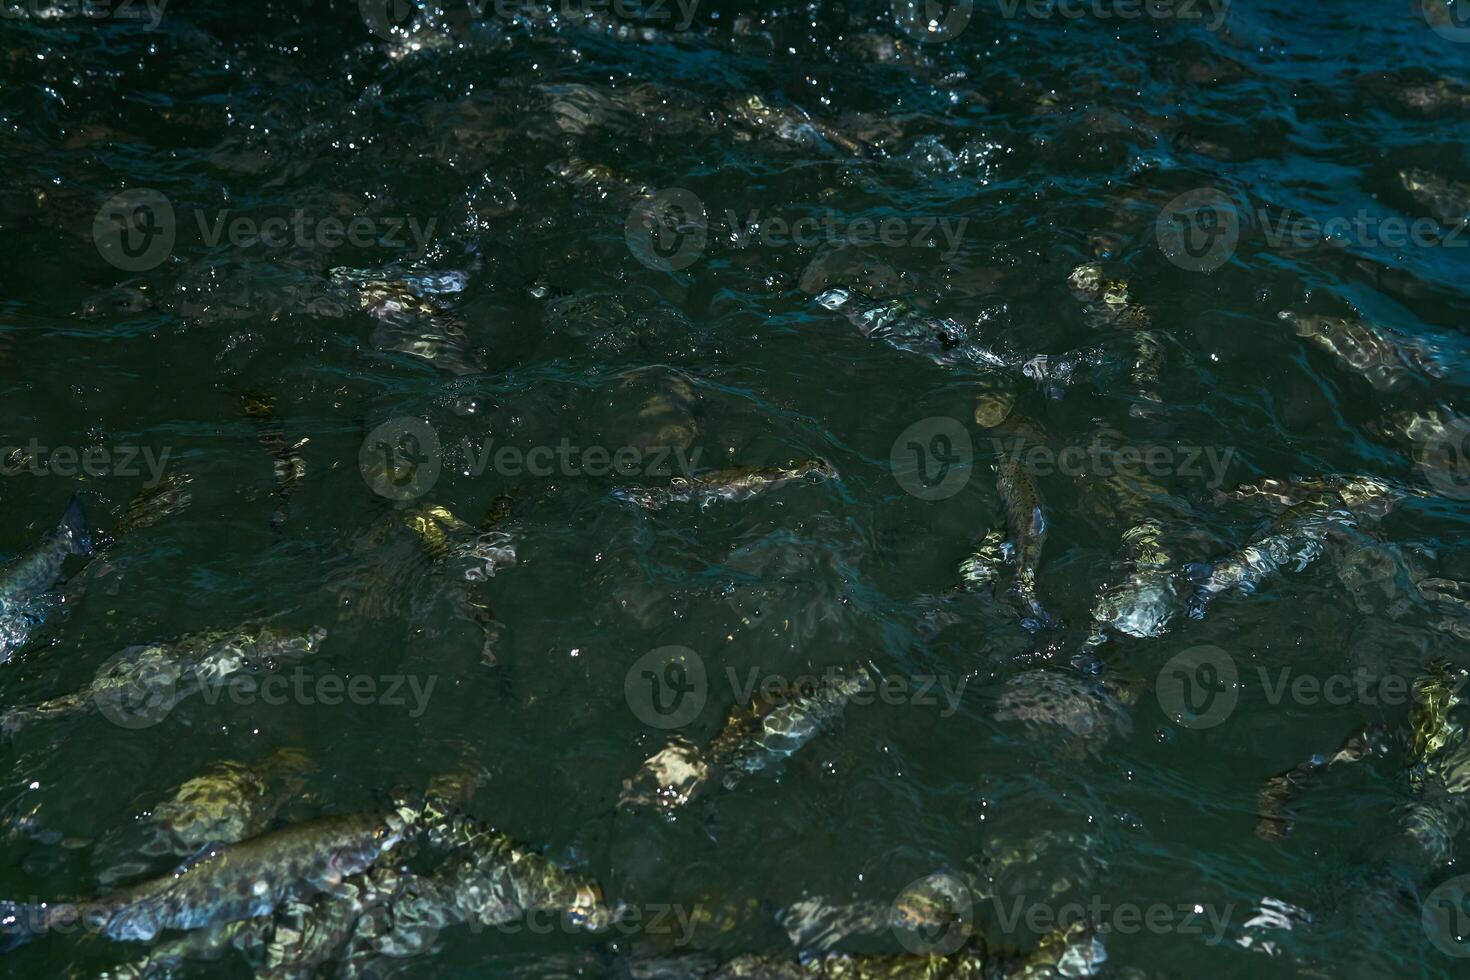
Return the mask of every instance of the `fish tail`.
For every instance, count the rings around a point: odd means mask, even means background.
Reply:
[[[68,533],[68,553],[80,555],[90,554],[92,548],[92,541],[86,525],[83,509],[78,497],[73,494],[62,516],[61,525]]]

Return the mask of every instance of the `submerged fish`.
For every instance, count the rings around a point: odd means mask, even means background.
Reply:
[[[781,488],[796,481],[816,482],[839,479],[836,470],[827,462],[820,460],[805,460],[786,467],[738,467],[696,475],[675,477],[668,486],[655,488],[619,488],[613,491],[613,496],[646,509],[660,509],[672,503],[698,502],[702,509],[717,501],[741,502]]]
[[[1101,353],[1098,349],[1085,349],[1056,356],[1040,355],[1027,356],[1010,351],[988,348],[973,337],[971,329],[953,319],[933,317],[903,299],[880,302],[866,298],[849,287],[840,285],[827,289],[815,298],[826,309],[842,313],[865,337],[880,340],[897,349],[924,356],[940,366],[965,365],[984,373],[1000,372],[1026,377],[1037,383],[1051,397],[1058,397],[1081,369],[1097,361]]]
[[[337,887],[345,878],[367,869],[402,840],[410,825],[396,812],[333,817],[300,824],[232,845],[209,846],[170,874],[127,887],[91,901],[23,905],[12,902],[0,903],[0,944],[7,950],[55,929],[81,927],[114,941],[150,941],[165,929],[191,929],[269,914],[290,896],[311,895]]]
[[[737,704],[732,710],[723,729],[703,750],[681,738],[644,762],[636,774],[624,782],[619,806],[652,806],[667,815],[686,804],[713,779],[730,789],[746,775],[762,772],[790,756],[820,734],[834,727],[851,698],[872,688],[874,681],[867,668],[860,666],[848,672],[830,671],[811,683],[759,690],[748,705]]]
[[[64,512],[59,524],[43,534],[39,540],[0,569],[0,663],[7,662],[25,643],[36,626],[45,620],[51,604],[48,594],[59,577],[62,566],[67,556],[90,554],[92,546],[79,500],[73,497]]]
[[[516,563],[518,534],[509,523],[513,501],[505,496],[494,499],[479,527],[468,524],[441,505],[423,504],[389,513],[349,541],[345,569],[325,586],[335,596],[345,618],[383,620],[405,614],[423,621],[422,610],[446,594],[457,616],[474,623],[482,635],[482,659],[488,666],[496,663],[493,648],[500,632],[491,609],[481,594],[488,579]]]
[[[1162,543],[1163,528],[1159,521],[1143,520],[1124,532],[1119,568],[1121,579],[1100,592],[1092,612],[1092,630],[1087,645],[1090,649],[1106,641],[1108,630],[1139,638],[1157,637],[1166,632],[1171,621],[1182,605],[1175,561]]]
[[[980,345],[973,339],[971,330],[956,320],[930,316],[904,300],[874,301],[845,286],[833,286],[816,297],[816,301],[826,309],[842,313],[866,337],[882,341],[897,349],[920,354],[941,365],[968,364],[984,369],[1019,371],[1026,359],[1012,353],[992,351]]]
[[[0,728],[10,734],[33,722],[66,716],[93,709],[139,718],[168,711],[181,699],[207,688],[233,683],[234,676],[269,668],[279,661],[299,660],[316,652],[327,630],[314,627],[301,631],[283,630],[268,626],[248,626],[226,631],[210,631],[187,635],[175,641],[127,648],[111,659],[86,686],[74,692],[34,704],[15,707],[0,715]]]
[[[1455,227],[1463,227],[1470,222],[1470,184],[1454,182],[1428,171],[1420,169],[1399,171],[1399,178],[1404,188],[1441,223]]]
[[[1266,580],[1286,569],[1301,571],[1324,554],[1328,537],[1335,531],[1356,526],[1357,521],[1353,514],[1330,499],[1318,497],[1294,506],[1275,522],[1267,535],[1233,552],[1211,565],[1194,564],[1187,569],[1198,582],[1196,592],[1190,603],[1189,616],[1202,619],[1207,604],[1216,596],[1228,590],[1250,595]]]
[[[1013,563],[1017,568],[1008,593],[1023,613],[1022,625],[1031,631],[1054,628],[1058,623],[1041,605],[1037,592],[1036,578],[1042,549],[1047,535],[1047,524],[1039,491],[1017,452],[1002,453],[997,462],[997,487],[1005,523],[1005,531],[995,527],[986,534],[970,557],[960,564],[960,575],[967,589],[994,584],[1003,566]]]
[[[282,421],[276,413],[274,405],[265,395],[252,392],[241,396],[243,411],[257,429],[260,442],[273,459],[276,505],[271,518],[272,525],[279,527],[286,522],[291,497],[306,474],[306,463],[300,452],[310,439],[303,438],[294,443],[288,443]]]
[[[188,855],[209,843],[234,843],[260,833],[268,827],[283,804],[294,798],[303,786],[305,775],[313,766],[301,750],[283,748],[257,767],[227,760],[216,763],[205,772],[183,783],[168,799],[153,808],[147,819],[152,835],[143,848],[144,853]]]
[[[414,274],[397,274],[380,278],[363,278],[363,271],[341,268],[332,270],[333,280],[357,293],[359,306],[380,321],[371,339],[377,350],[409,354],[455,376],[483,373],[485,364],[481,351],[474,347],[462,320],[439,303],[437,295],[463,290],[465,282],[464,273]]]
[[[1292,327],[1297,336],[1305,338],[1366,378],[1374,388],[1383,391],[1392,391],[1402,387],[1417,373],[1437,378],[1445,377],[1446,370],[1422,344],[1390,336],[1387,332],[1356,319],[1281,311],[1277,317]]]
[[[1021,721],[1037,731],[1058,730],[1072,737],[1084,748],[1094,748],[1115,736],[1125,736],[1132,731],[1132,719],[1127,709],[1137,698],[1136,686],[1130,681],[1111,676],[1104,678],[1059,669],[1035,669],[1008,678],[997,703],[995,718],[1002,721]]]
[[[749,96],[732,104],[729,116],[734,125],[774,136],[782,141],[805,147],[837,149],[857,157],[873,158],[880,154],[870,145],[810,116],[806,111],[796,107],[771,107],[757,96]]]
[[[1101,264],[1089,263],[1074,268],[1068,280],[1074,295],[1088,304],[1089,312],[1100,324],[1132,331],[1136,352],[1129,378],[1140,403],[1130,407],[1130,415],[1147,416],[1161,401],[1158,391],[1164,364],[1164,349],[1161,339],[1151,328],[1152,319],[1146,308],[1132,300],[1126,281],[1106,279]]]

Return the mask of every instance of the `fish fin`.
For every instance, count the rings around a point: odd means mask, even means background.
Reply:
[[[68,550],[70,554],[85,555],[92,551],[92,541],[87,529],[82,505],[78,497],[73,494],[62,516],[61,525],[68,533]]]
[[[182,875],[201,863],[210,859],[217,853],[225,849],[228,845],[225,841],[212,840],[204,844],[192,854],[184,859],[173,871],[173,875]]]
[[[154,910],[148,902],[141,902],[133,905],[120,908],[107,918],[102,930],[103,935],[115,941],[137,941],[148,942],[155,938],[160,930],[160,924]]]

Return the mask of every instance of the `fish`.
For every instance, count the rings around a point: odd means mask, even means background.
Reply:
[[[1293,506],[1274,522],[1267,534],[1211,564],[1196,563],[1186,566],[1185,574],[1197,583],[1195,593],[1189,602],[1189,617],[1197,619],[1203,618],[1206,607],[1216,596],[1228,591],[1250,594],[1269,578],[1288,568],[1299,572],[1325,554],[1327,538],[1335,531],[1356,527],[1359,521],[1351,512],[1329,497],[1316,497]]]
[[[1016,571],[1008,594],[1022,612],[1022,626],[1032,631],[1056,628],[1057,622],[1042,605],[1037,594],[1036,577],[1048,528],[1039,491],[1017,451],[1002,453],[997,462],[997,489],[1001,504],[1005,530],[994,528],[988,531],[971,555],[960,564],[959,573],[964,588],[972,590],[994,585],[1005,565],[1015,564]]]
[[[1014,351],[992,348],[980,343],[970,328],[955,319],[930,316],[903,298],[881,302],[869,299],[846,285],[835,285],[816,296],[815,301],[826,309],[843,314],[864,337],[883,341],[893,348],[922,356],[939,366],[966,366],[982,374],[1005,374],[1030,378],[1050,397],[1060,397],[1063,390],[1081,370],[1101,360],[1101,348],[1092,347],[1057,355],[1025,355]]]
[[[771,769],[821,734],[834,728],[851,699],[875,686],[872,672],[860,665],[850,671],[832,670],[809,682],[759,689],[749,704],[736,704],[722,729],[703,749],[682,738],[673,739],[667,747],[643,763],[635,774],[624,782],[618,805],[625,808],[648,806],[669,817],[713,782],[731,789],[747,776]]]
[[[315,653],[326,635],[326,629],[289,630],[253,625],[222,631],[209,631],[186,635],[174,641],[126,648],[110,659],[87,685],[76,691],[41,702],[12,708],[0,716],[0,730],[10,735],[35,722],[70,716],[96,708],[111,716],[146,720],[154,716],[161,717],[182,699],[210,687],[232,683],[235,676],[266,669],[281,661],[295,661]]]
[[[784,142],[804,147],[840,150],[855,157],[872,159],[880,156],[879,152],[865,141],[848,135],[797,107],[771,107],[758,97],[753,95],[735,101],[730,105],[729,118],[734,125],[750,130],[769,134]]]
[[[89,555],[93,548],[80,500],[73,496],[64,511],[60,523],[47,531],[29,548],[0,568],[0,663],[8,662],[25,644],[36,627],[46,619],[54,602],[48,602],[48,594],[59,578],[65,560],[72,555]]]
[[[1020,371],[1026,360],[1015,353],[990,350],[975,341],[969,328],[954,319],[935,317],[925,313],[905,300],[875,301],[844,285],[836,285],[820,293],[814,300],[824,308],[841,313],[867,338],[880,340],[897,349],[922,355],[939,365],[968,364],[985,370]]]
[[[305,437],[293,443],[287,441],[283,424],[276,412],[273,402],[266,396],[257,392],[250,392],[241,396],[242,409],[257,429],[260,443],[273,458],[276,502],[271,521],[272,526],[281,527],[287,520],[291,498],[306,475],[306,464],[300,450],[311,440]]]
[[[486,581],[516,563],[519,534],[509,523],[512,499],[504,495],[493,500],[480,526],[473,526],[440,505],[424,504],[390,512],[348,543],[347,567],[326,585],[347,618],[382,620],[417,611],[446,592],[457,616],[475,623],[482,635],[482,659],[488,666],[496,663],[493,649],[500,629],[487,602],[480,595]]]
[[[483,373],[487,367],[483,352],[472,343],[463,320],[442,305],[438,299],[441,294],[461,292],[468,278],[462,272],[424,273],[417,272],[397,273],[386,270],[359,270],[342,267],[331,271],[332,281],[355,295],[359,306],[380,322],[371,339],[376,350],[401,353],[423,360],[439,370],[457,376]]]
[[[1106,279],[1101,264],[1088,262],[1074,269],[1068,279],[1073,294],[1086,303],[1090,314],[1099,324],[1127,330],[1133,334],[1136,354],[1130,373],[1130,380],[1139,402],[1130,408],[1130,414],[1139,417],[1151,414],[1161,402],[1158,391],[1165,360],[1163,342],[1157,333],[1151,329],[1152,318],[1146,308],[1132,300],[1127,281]]]
[[[617,488],[611,493],[615,498],[649,510],[661,509],[673,503],[697,502],[703,510],[717,501],[743,502],[776,490],[797,481],[816,482],[839,479],[837,471],[827,461],[812,459],[797,462],[785,467],[737,467],[695,475],[674,477],[668,486],[651,488]]]
[[[269,914],[291,896],[312,895],[337,887],[345,878],[366,870],[402,841],[412,827],[397,810],[330,817],[299,824],[230,845],[208,845],[169,874],[129,886],[90,901],[25,904],[0,901],[0,950],[7,951],[48,932],[79,927],[113,941],[151,941],[166,929],[192,929]]]
[[[1463,228],[1470,220],[1470,184],[1454,182],[1422,169],[1401,170],[1398,175],[1405,190],[1440,222],[1449,226]]]
[[[1358,319],[1298,313],[1284,309],[1277,317],[1291,326],[1296,335],[1306,339],[1364,377],[1376,390],[1388,392],[1403,388],[1416,373],[1435,378],[1446,377],[1446,368],[1435,360],[1434,353],[1421,344],[1393,337],[1385,331]]]
[[[1093,609],[1091,634],[1085,648],[1091,650],[1105,641],[1109,632],[1114,631],[1137,638],[1149,638],[1164,635],[1181,605],[1181,592],[1174,560],[1162,543],[1163,528],[1160,522],[1148,518],[1124,531],[1120,565],[1121,579],[1100,592]]]
[[[298,794],[312,766],[303,751],[283,748],[257,767],[225,759],[179,786],[165,801],[153,807],[146,819],[152,836],[142,849],[145,854],[192,854],[207,843],[235,843],[266,830],[282,806]]]

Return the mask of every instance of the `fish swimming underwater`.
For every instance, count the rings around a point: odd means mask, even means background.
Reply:
[[[332,889],[349,876],[364,871],[403,839],[410,826],[397,811],[333,817],[299,824],[233,845],[208,846],[173,872],[89,901],[23,905],[12,902],[0,903],[0,948],[8,950],[50,931],[81,928],[115,941],[150,941],[165,929],[190,929],[268,914],[291,895],[309,895]]]
[[[281,527],[288,517],[290,501],[299,485],[306,475],[306,463],[301,454],[302,448],[309,442],[309,438],[303,438],[293,443],[287,442],[283,423],[276,413],[274,405],[266,396],[253,392],[241,396],[243,411],[257,429],[260,442],[273,459],[276,504],[271,519],[272,526]]]
[[[1300,572],[1324,554],[1329,536],[1335,531],[1356,526],[1357,518],[1334,497],[1320,496],[1295,505],[1275,521],[1266,535],[1227,555],[1211,565],[1192,565],[1188,569],[1197,583],[1195,594],[1188,605],[1191,618],[1203,618],[1206,607],[1215,597],[1229,590],[1249,595],[1268,579],[1287,569]]]
[[[713,779],[730,789],[745,776],[768,770],[835,725],[851,698],[873,688],[874,679],[866,667],[859,666],[849,672],[830,671],[810,684],[791,684],[780,690],[761,688],[749,704],[736,704],[719,734],[703,749],[683,739],[676,739],[646,762],[625,782],[618,806],[650,806],[667,816],[686,804]]]
[[[36,626],[45,620],[53,600],[48,595],[58,578],[67,556],[89,554],[93,548],[79,500],[73,497],[64,512],[59,524],[42,535],[39,540],[0,569],[0,663],[7,662],[25,643]]]
[[[147,854],[192,854],[207,843],[235,843],[266,830],[283,804],[297,796],[312,765],[301,750],[282,749],[256,767],[228,760],[215,763],[205,772],[183,783],[170,797],[152,808],[147,820],[152,835],[142,849]]]
[[[1015,564],[1016,572],[1008,593],[1021,610],[1023,626],[1032,631],[1055,628],[1058,622],[1042,606],[1037,593],[1036,577],[1048,528],[1039,491],[1017,452],[1006,452],[997,461],[997,489],[1004,517],[1005,530],[994,528],[983,537],[975,552],[960,565],[960,576],[966,588],[974,589],[993,584],[1006,564]]]
[[[716,501],[742,502],[773,491],[798,481],[817,482],[839,479],[836,470],[827,462],[820,460],[806,460],[784,467],[739,467],[674,478],[667,487],[641,488],[619,488],[613,491],[613,497],[654,511],[675,503],[697,502],[703,510]]]
[[[175,641],[127,648],[107,662],[90,683],[75,692],[30,705],[17,706],[0,715],[0,729],[11,734],[33,722],[67,716],[97,708],[113,717],[125,716],[143,718],[168,711],[182,699],[208,687],[229,684],[238,675],[270,668],[279,661],[299,660],[316,652],[327,630],[315,627],[300,631],[283,630],[268,626],[248,626],[225,631],[210,631],[187,635]]]

